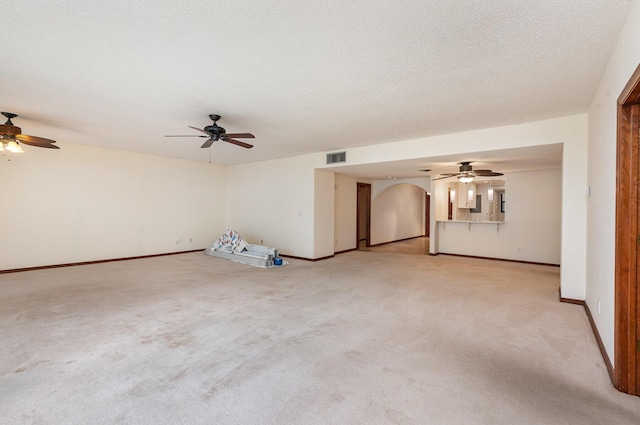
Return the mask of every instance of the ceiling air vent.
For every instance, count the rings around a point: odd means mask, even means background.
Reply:
[[[327,154],[326,159],[326,164],[330,164],[346,162],[346,150],[345,152],[341,152],[331,153]]]

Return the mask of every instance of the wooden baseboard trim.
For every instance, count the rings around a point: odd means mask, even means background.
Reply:
[[[575,299],[567,298],[560,297],[560,302],[573,304],[585,306],[586,305],[585,301]]]
[[[444,255],[461,257],[468,258],[480,259],[498,261],[511,262],[516,263],[527,264],[547,266],[560,267],[560,265],[558,264],[547,263],[535,262],[520,260],[507,259],[490,257],[478,256],[467,255],[450,253],[439,252],[438,254]]]
[[[301,260],[305,261],[314,262],[320,261],[332,258],[336,255],[332,255],[318,258],[312,259],[314,258],[298,257],[300,256],[287,255],[279,254],[280,257]]]
[[[615,379],[614,370],[611,362],[604,346],[604,344],[599,333],[588,305],[584,302],[584,307],[590,323],[603,358],[612,383],[615,387]]]
[[[40,266],[23,268],[0,270],[0,274],[14,273],[21,272],[39,270],[56,268],[78,266],[96,264],[119,261],[124,261],[141,259],[164,256],[181,254],[204,251],[204,249],[194,249],[196,250],[183,251],[167,253],[146,255],[142,256],[128,257],[110,259],[89,261],[72,263],[68,263],[52,265]]]
[[[424,237],[423,235],[419,235],[419,236],[410,237],[396,240],[380,243],[374,244],[369,245],[368,247],[376,247],[388,244],[404,241],[418,238],[422,238]]]
[[[355,251],[359,250],[356,248],[351,248],[353,249],[349,249],[335,252],[334,255],[342,254]]]
[[[585,302],[586,301],[560,297],[560,302],[574,304],[583,306],[596,339],[599,348],[604,361],[611,381],[615,388],[614,370],[610,360],[603,343],[602,339],[596,326],[592,315],[587,303]]]

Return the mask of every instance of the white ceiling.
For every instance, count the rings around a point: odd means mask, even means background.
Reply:
[[[491,170],[495,172],[505,173],[562,168],[562,144],[552,144],[521,148],[506,149],[461,155],[453,155],[405,160],[371,164],[338,166],[331,168],[340,174],[371,179],[399,179],[429,176],[433,178],[439,178],[441,173],[450,173],[459,172],[459,161],[469,161],[474,170]],[[480,181],[488,178],[479,178]],[[502,179],[500,176],[495,179]]]
[[[586,112],[630,5],[629,0],[496,0],[475,2],[442,0],[369,1],[324,0],[320,2],[261,0],[213,1],[209,0],[47,1],[4,0],[2,22],[3,46],[0,53],[0,109],[21,115],[13,121],[27,134],[54,139],[63,150],[66,143],[86,144],[195,160],[232,164],[341,149],[524,122]],[[170,134],[197,134],[186,126],[205,127],[210,113],[220,114],[226,131],[255,133],[255,149],[247,150],[220,142],[209,149],[200,149],[201,138],[164,138]],[[466,158],[417,159],[421,168]],[[397,164],[388,171],[381,169],[375,175],[401,175],[399,168],[410,164]],[[498,170],[500,158],[479,158]]]

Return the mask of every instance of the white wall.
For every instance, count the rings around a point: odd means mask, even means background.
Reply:
[[[562,297],[580,300],[584,300],[586,293],[586,233],[587,147],[587,123],[586,116],[582,116],[584,120],[583,124],[576,128],[577,137],[563,144],[562,195],[562,212],[561,285],[560,291]],[[511,196],[507,194],[507,201]]]
[[[335,206],[334,202],[335,192],[335,173],[326,171],[315,170],[314,191],[314,249],[313,258],[322,258],[334,255],[334,222]]]
[[[0,193],[0,207],[3,222],[0,241],[0,270],[137,256],[204,248],[215,240],[224,229],[226,206],[226,167],[209,164],[65,143],[59,151],[26,147],[24,154],[11,155],[12,161],[0,160],[0,180],[3,184]]]
[[[212,242],[226,228],[235,228],[250,241],[278,247],[283,254],[312,258],[334,251],[334,236],[315,240],[320,228],[315,225],[314,216],[319,215],[328,228],[323,230],[333,236],[334,205],[329,202],[317,203],[315,192],[334,193],[334,185],[329,178],[316,180],[315,169],[327,169],[324,153],[226,167],[79,146],[56,152],[32,149],[30,154],[42,156],[41,160],[23,162],[34,170],[7,173],[8,167],[1,167],[3,181],[13,181],[29,188],[28,194],[15,188],[2,201],[10,204],[12,218],[33,224],[36,215],[52,215],[59,222],[57,227],[40,225],[9,231],[2,240],[4,251],[17,253],[4,255],[5,268],[12,268],[169,252],[190,247],[175,244],[175,237],[188,238],[197,232],[193,246],[200,249]],[[384,162],[411,157],[424,157],[543,144],[560,143],[576,151],[574,155],[565,155],[563,170],[563,187],[569,182],[586,188],[586,164],[581,162],[580,147],[586,144],[586,114],[544,121],[358,148],[348,150],[348,164],[360,162]],[[584,291],[584,231],[566,232],[563,225],[563,251],[562,288],[564,296],[578,298]],[[563,214],[570,216],[569,227],[586,227],[586,199],[576,199],[577,190],[563,191]],[[60,154],[57,160],[47,161],[54,154]],[[226,197],[224,189],[225,169],[227,174]],[[432,242],[438,239],[432,226]],[[44,238],[49,238],[47,244],[37,244]],[[83,186],[93,180],[91,187]]]
[[[276,247],[281,254],[309,258],[315,258],[316,247],[314,243],[315,229],[314,222],[315,206],[315,190],[323,191],[322,185],[316,186],[314,167],[316,166],[317,154],[298,157],[228,166],[228,198],[227,207],[228,226],[236,230],[252,243],[258,243],[262,240],[265,245]],[[333,253],[333,236],[323,241],[329,246],[319,247],[318,251]],[[333,203],[324,206],[328,212],[324,217],[333,217]],[[320,182],[327,186],[333,196],[333,183],[326,179]],[[333,235],[333,228],[325,230]]]
[[[336,252],[357,248],[356,242],[357,182],[372,183],[371,240],[372,244],[387,242],[424,235],[424,216],[425,190],[430,188],[430,178],[373,181],[337,174],[335,178],[334,243]]]
[[[347,149],[347,165],[387,162],[398,160],[460,154],[468,155],[477,152],[561,143],[563,146],[562,191],[562,248],[561,289],[563,297],[585,300],[586,260],[586,231],[587,143],[587,113],[570,116],[509,126],[491,128],[358,148]],[[316,160],[317,167],[331,168],[339,173],[340,165],[327,166],[322,163],[325,154],[321,153]],[[438,238],[435,223],[431,229],[430,252],[435,253],[435,242]]]
[[[440,181],[434,181],[431,191],[431,195],[433,207],[433,211],[436,213],[431,216],[435,216],[435,220],[440,221],[444,221],[448,219],[448,205],[449,197],[448,192],[451,187],[453,190],[453,186],[450,182]],[[456,190],[456,197],[457,195],[457,188]]]
[[[334,219],[334,252],[340,252],[357,248],[356,241],[357,235],[356,231],[357,219],[357,185],[358,179],[352,177],[339,174],[335,174]]]
[[[438,226],[439,238],[438,252],[553,264],[561,264],[561,169],[540,171],[511,173],[505,174],[507,199],[506,210],[506,220],[504,224],[473,224],[449,222]],[[446,185],[438,185],[439,190],[446,191]]]
[[[610,360],[614,363],[614,283],[615,261],[615,208],[616,150],[616,117],[617,99],[632,74],[640,62],[640,2],[634,2],[589,110],[588,119],[588,183],[591,188],[591,194],[587,204],[588,219],[587,224],[587,247],[586,300],[602,339]],[[602,306],[599,313],[597,307],[598,300]]]
[[[563,117],[508,126],[497,127],[443,135],[347,149],[347,162],[343,164],[324,165],[325,153],[317,153],[316,166],[322,168],[330,168],[339,174],[341,166],[345,166],[374,163],[385,163],[400,160],[472,153],[523,147],[557,144],[575,144],[582,148],[586,149],[586,138],[587,114],[578,114]]]
[[[424,235],[424,229],[425,213],[424,209],[425,199],[425,190],[412,184],[402,183],[390,186],[372,198],[371,215],[371,241],[372,245]]]
[[[426,192],[430,192],[431,181],[431,177],[421,177],[417,178],[392,179],[378,180],[374,180],[372,184],[372,198],[374,198],[381,192],[392,186],[405,183],[414,185],[422,189]]]

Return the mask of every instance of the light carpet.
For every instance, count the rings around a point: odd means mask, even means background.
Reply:
[[[640,424],[640,399],[613,389],[583,307],[558,302],[559,268],[445,256],[436,257],[352,251],[318,263],[293,260],[284,268],[260,269],[196,253],[0,275],[0,423],[7,424],[513,424]]]

